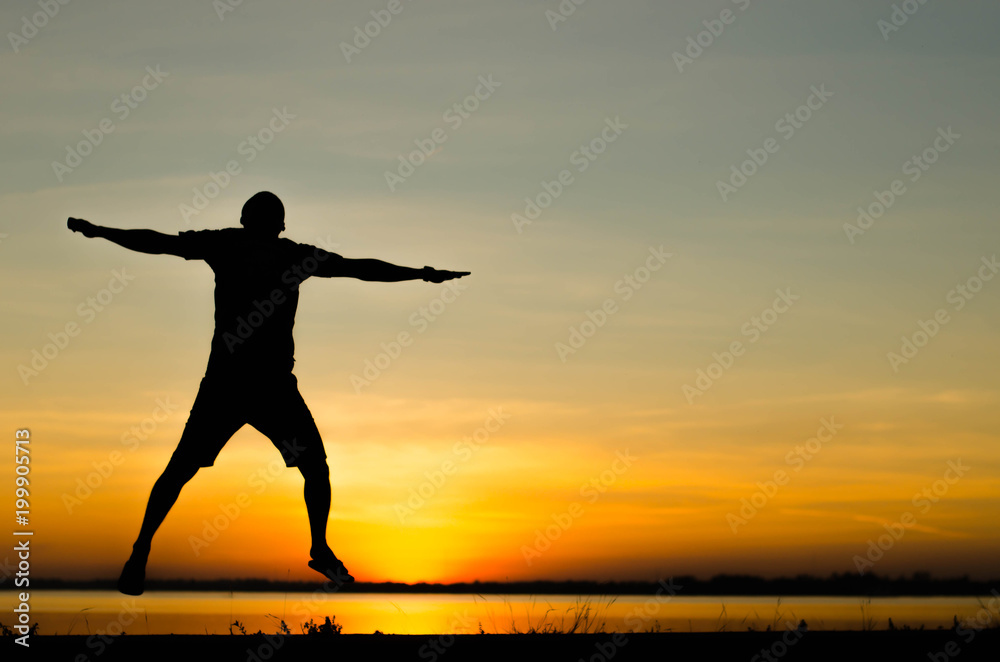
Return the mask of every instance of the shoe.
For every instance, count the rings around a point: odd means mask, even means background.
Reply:
[[[144,589],[145,565],[138,562],[131,558],[125,564],[117,584],[118,591],[124,594],[137,596],[142,594]]]
[[[313,559],[308,562],[309,567],[317,571],[338,584],[350,583],[355,581],[354,577],[349,574],[345,565],[336,556],[331,554],[329,557],[325,557],[321,559]]]

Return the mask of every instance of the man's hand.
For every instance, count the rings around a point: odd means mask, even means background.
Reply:
[[[434,269],[428,266],[425,266],[422,271],[423,272],[422,279],[427,282],[440,283],[449,280],[462,277],[470,274],[471,272],[465,272],[442,270]]]
[[[98,237],[112,242],[130,250],[150,254],[167,254],[190,258],[191,252],[186,250],[179,235],[169,235],[146,229],[122,229],[99,226],[82,219],[70,217],[66,225],[71,231],[80,233],[89,238]]]
[[[71,231],[82,233],[85,237],[92,238],[98,236],[99,232],[98,226],[95,225],[85,220],[71,217],[67,221],[67,226]]]

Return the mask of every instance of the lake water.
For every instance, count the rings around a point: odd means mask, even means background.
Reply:
[[[957,597],[856,598],[846,597],[682,597],[626,596],[612,597],[439,594],[379,594],[179,592],[150,592],[134,599],[111,591],[31,591],[31,621],[40,623],[39,635],[115,633],[123,629],[127,634],[229,634],[232,621],[239,620],[249,632],[277,633],[282,617],[295,635],[301,633],[301,625],[311,619],[320,622],[332,615],[345,633],[428,634],[473,633],[501,633],[553,627],[565,631],[578,621],[577,631],[647,631],[651,630],[703,632],[795,627],[803,618],[811,629],[859,630],[867,628],[886,629],[890,617],[897,627],[951,627],[954,616],[964,623],[996,626],[1000,599]],[[11,625],[15,592],[2,591],[3,604],[12,606],[0,612],[0,623]]]

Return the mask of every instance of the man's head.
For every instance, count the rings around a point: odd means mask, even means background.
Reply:
[[[272,193],[264,191],[252,196],[244,205],[242,209],[241,223],[246,230],[256,235],[269,238],[277,237],[285,228],[284,223],[284,208],[279,198]]]

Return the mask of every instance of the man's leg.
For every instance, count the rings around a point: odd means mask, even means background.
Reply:
[[[265,398],[266,404],[254,409],[248,422],[271,440],[282,455],[287,466],[298,468],[304,479],[304,495],[310,528],[311,542],[309,566],[331,579],[342,583],[353,581],[342,562],[335,555],[325,540],[331,501],[329,469],[322,440],[314,420],[297,387],[297,380],[291,373],[277,377],[269,382],[271,390]]]
[[[310,528],[311,538],[310,556],[314,559],[319,559],[333,554],[326,540],[326,533],[331,501],[331,489],[328,463],[324,459],[315,463],[302,463],[297,467],[304,478],[304,496]]]
[[[223,375],[210,376],[207,372],[200,384],[199,389],[177,447],[166,467],[152,488],[141,527],[130,557],[124,567],[118,583],[119,591],[135,596],[142,593],[146,566],[153,536],[176,501],[183,486],[204,466],[211,466],[224,445],[245,424],[244,405],[245,395],[240,387],[242,383],[238,379]]]
[[[188,460],[179,460],[173,456],[161,475],[154,484],[147,505],[143,521],[131,555],[124,567],[118,583],[119,592],[131,595],[138,595],[142,593],[146,566],[153,536],[176,501],[182,488],[197,472],[200,466]]]
[[[340,584],[354,581],[346,567],[335,555],[326,541],[326,531],[331,501],[331,491],[328,465],[325,458],[307,458],[301,458],[297,466],[304,479],[304,494],[310,527],[311,537],[310,561],[308,565],[330,579]]]
[[[172,458],[163,472],[153,485],[139,534],[133,548],[133,558],[140,558],[144,566],[148,554],[153,536],[176,501],[183,486],[196,474],[200,467],[189,461]]]

